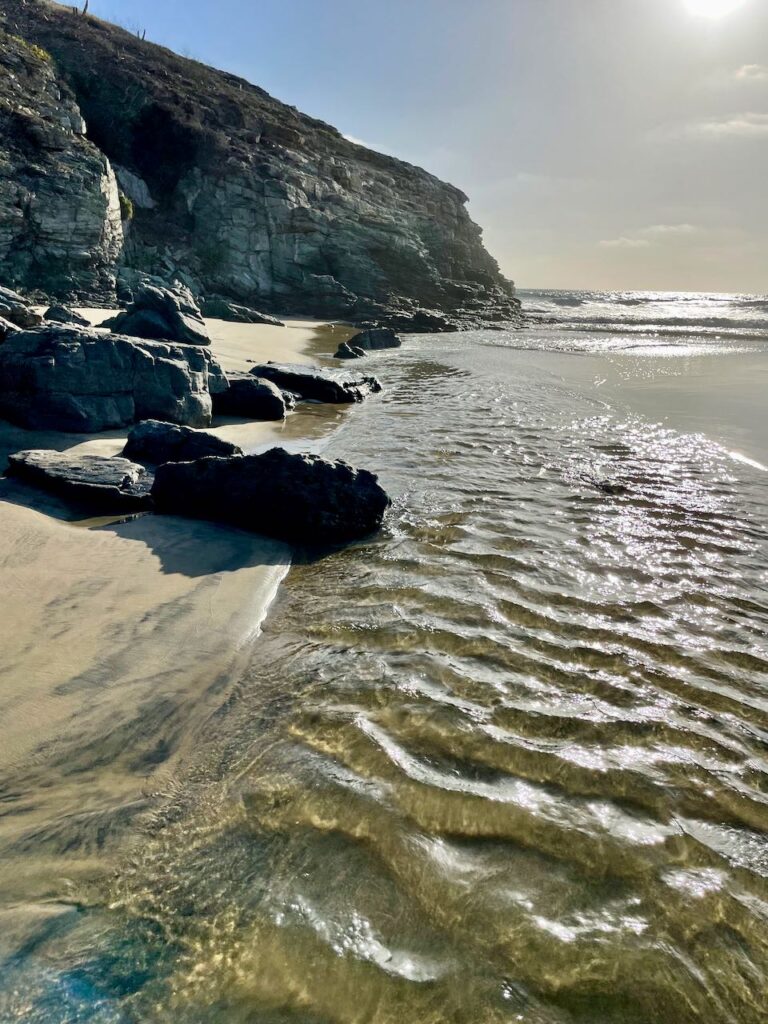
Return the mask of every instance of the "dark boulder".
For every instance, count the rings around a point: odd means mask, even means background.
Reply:
[[[0,316],[21,329],[29,329],[42,324],[42,316],[34,310],[28,300],[10,289],[0,287]]]
[[[261,324],[282,327],[286,326],[283,322],[276,318],[251,308],[239,305],[222,298],[214,297],[203,301],[201,307],[203,316],[214,319],[219,319],[224,321],[251,324]]]
[[[400,347],[402,343],[395,331],[389,328],[371,328],[364,330],[357,334],[348,341],[349,346],[366,351],[395,348]]]
[[[144,283],[135,290],[133,301],[126,311],[103,323],[115,333],[148,339],[159,339],[204,346],[211,343],[201,312],[189,290],[178,283],[171,290]]]
[[[48,325],[36,330],[13,333],[0,348],[0,416],[29,429],[51,429],[90,433],[120,427],[151,418],[197,427],[210,426],[212,406],[210,392],[227,385],[222,371],[206,348],[132,339],[65,325]]]
[[[106,458],[101,456],[44,450],[32,450],[10,455],[7,474],[61,497],[94,507],[106,514],[141,511],[152,507],[151,491],[152,477],[145,468],[121,457]]]
[[[304,399],[330,403],[347,404],[363,401],[369,394],[381,391],[381,385],[375,377],[338,370],[330,370],[295,364],[280,364],[271,362],[254,367],[250,371],[251,375],[271,381],[282,389],[298,395]]]
[[[16,333],[19,329],[16,325],[0,316],[0,343],[4,342],[11,334]]]
[[[60,304],[54,304],[44,314],[45,321],[69,324],[85,327],[90,327],[91,325],[87,319],[68,307]]]
[[[331,462],[315,455],[290,453],[279,447],[265,453],[229,459],[209,458],[190,463],[169,463],[158,468],[152,492],[158,511],[223,522],[285,540],[309,545],[346,542],[366,535],[380,527],[389,502],[375,475],[365,470],[357,470],[343,462]]]
[[[347,360],[362,358],[366,355],[362,348],[354,346],[347,342],[342,342],[339,346],[335,354],[334,358],[338,359]]]
[[[211,456],[225,457],[243,454],[242,450],[236,445],[208,432],[157,420],[147,420],[137,424],[129,433],[122,457],[136,461],[158,465],[168,462],[183,462]]]
[[[293,397],[284,393],[271,381],[246,374],[231,373],[226,376],[229,384],[228,389],[214,396],[213,407],[214,415],[239,417],[257,420],[273,421],[283,419],[295,404]]]

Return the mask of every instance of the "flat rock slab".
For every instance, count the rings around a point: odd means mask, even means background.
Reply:
[[[150,493],[153,479],[144,467],[120,457],[107,458],[88,454],[74,454],[49,450],[29,450],[10,455],[7,473],[61,497],[91,506],[106,514],[147,510],[153,506]]]
[[[168,462],[183,462],[211,456],[225,457],[244,454],[241,448],[208,432],[157,420],[148,420],[140,423],[130,431],[122,454],[124,458],[156,465]]]
[[[226,376],[230,387],[214,397],[213,409],[216,416],[228,416],[267,421],[283,420],[290,409],[294,407],[295,401],[291,395],[284,394],[277,385],[268,380],[259,378],[247,373],[231,373]]]
[[[272,362],[253,367],[250,371],[251,375],[271,381],[282,389],[295,393],[304,399],[337,404],[347,404],[360,402],[370,395],[381,391],[381,385],[375,377],[347,371],[323,369],[296,364],[281,364]]]
[[[190,463],[169,463],[158,468],[152,491],[157,511],[227,523],[290,542],[312,545],[347,542],[367,535],[379,528],[390,501],[375,475],[365,470],[358,470],[341,461],[332,462],[315,455],[290,453],[279,447],[265,453],[235,458],[209,458]]]

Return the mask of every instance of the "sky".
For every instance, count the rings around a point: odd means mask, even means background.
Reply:
[[[483,228],[487,246],[518,287],[768,292],[768,0],[90,0],[90,12],[148,34],[146,38],[249,79],[278,98],[332,124],[349,137],[416,164],[461,187],[470,197],[469,212]],[[703,5],[735,8],[715,18],[693,10]]]

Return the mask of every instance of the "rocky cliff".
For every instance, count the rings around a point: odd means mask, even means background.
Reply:
[[[423,170],[349,142],[338,131],[283,104],[246,81],[183,58],[99,20],[41,0],[0,0],[5,29],[51,55],[52,65],[17,44],[13,49],[24,70],[12,72],[25,83],[18,99],[37,121],[54,124],[61,137],[60,149],[33,140],[21,156],[15,128],[0,141],[2,196],[14,192],[24,161],[39,164],[53,194],[29,188],[47,224],[40,232],[21,231],[26,214],[18,215],[18,233],[3,243],[0,272],[11,267],[10,283],[59,288],[47,254],[56,251],[78,290],[88,290],[98,267],[115,267],[120,245],[110,160],[124,195],[124,265],[170,278],[178,277],[199,294],[218,294],[272,310],[365,319],[396,311],[408,316],[421,307],[450,314],[455,321],[515,319],[519,312],[513,289],[482,245],[481,231],[467,215],[465,194]],[[84,236],[64,250],[66,209],[72,232]],[[101,228],[94,223],[101,195]],[[88,125],[84,139],[78,110]],[[77,201],[77,173],[84,178]],[[65,188],[57,190],[65,168]]]
[[[0,281],[56,294],[77,291],[84,295],[100,295],[114,288],[116,266],[121,254],[123,239],[117,183],[108,159],[85,136],[85,124],[72,94],[57,78],[50,56],[39,47],[0,29]]]

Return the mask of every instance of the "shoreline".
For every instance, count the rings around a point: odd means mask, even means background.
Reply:
[[[175,764],[188,753],[245,659],[291,565],[292,549],[287,545],[226,526],[169,516],[109,517],[92,518],[53,497],[3,478],[0,482],[0,581],[7,599],[7,611],[0,625],[0,644],[7,655],[0,671],[0,714],[6,724],[0,754],[0,773],[17,796],[0,824],[0,908],[63,898],[64,880],[107,872],[133,821],[152,807],[146,792],[171,783]],[[213,348],[227,370],[269,360],[322,364],[348,328],[311,321],[293,321],[285,328],[208,321]],[[280,424],[223,419],[211,430],[253,452],[276,445],[315,450],[343,422],[348,410],[306,403]],[[106,455],[117,454],[125,443],[126,429],[95,436],[29,431],[1,422],[0,455],[27,448],[47,447]],[[109,835],[107,849],[92,847],[95,824]],[[105,319],[112,311],[86,310]],[[34,853],[26,847],[34,835]]]

